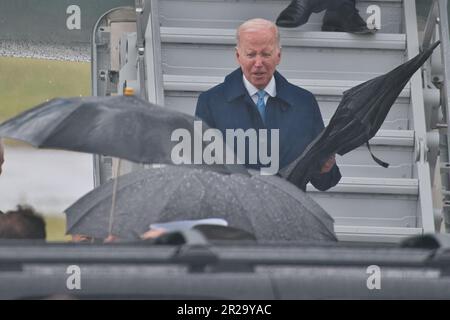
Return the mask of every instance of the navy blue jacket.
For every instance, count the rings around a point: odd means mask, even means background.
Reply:
[[[201,94],[197,102],[196,115],[204,121],[211,127],[219,129],[225,137],[225,129],[279,129],[279,151],[280,169],[286,166],[300,156],[308,145],[324,128],[323,120],[317,103],[313,94],[288,82],[280,73],[275,72],[276,89],[277,93],[276,97],[269,97],[266,106],[266,123],[264,124],[255,104],[249,95],[243,83],[242,72],[240,68],[227,76],[224,82]],[[336,164],[328,174],[318,174],[310,181],[316,188],[323,191],[332,187],[338,183],[342,176]],[[246,165],[257,170],[261,165]]]

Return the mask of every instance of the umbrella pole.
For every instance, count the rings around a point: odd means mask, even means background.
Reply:
[[[112,238],[112,230],[113,226],[115,209],[116,197],[118,181],[118,179],[120,171],[121,159],[119,159],[117,165],[115,169],[115,177],[113,187],[112,201],[110,213],[109,222],[108,238]]]

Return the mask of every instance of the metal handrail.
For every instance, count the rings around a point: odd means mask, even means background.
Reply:
[[[449,81],[450,77],[450,47],[449,28],[447,7],[448,5],[448,0],[434,0],[430,9],[424,32],[422,44],[422,49],[429,47],[438,26],[439,36],[441,43],[440,47],[443,70],[443,79],[441,84],[439,85],[441,93],[441,104],[442,112],[444,116],[444,120],[447,124],[445,133],[441,131],[441,137],[440,141],[441,149],[440,156],[443,169],[450,161],[450,133],[449,129],[450,119],[450,115],[449,111],[450,103],[449,99],[450,85]],[[448,170],[442,170],[441,175],[443,194],[443,213],[446,232],[450,232],[450,197],[448,192],[450,189],[450,174]]]
[[[431,6],[425,27],[423,39],[422,44],[422,48],[427,48],[430,44],[432,40],[435,31],[436,25],[437,20],[439,12],[438,11],[438,1],[434,0]]]

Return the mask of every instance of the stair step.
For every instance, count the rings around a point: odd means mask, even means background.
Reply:
[[[184,27],[189,28],[193,27],[206,28],[226,28],[235,29],[243,22],[251,18],[264,18],[275,22],[278,15],[289,3],[289,1],[267,0],[242,0],[238,1],[232,0],[165,0],[160,2],[159,8],[161,25],[165,27]],[[357,1],[356,6],[359,9],[361,17],[365,20],[369,17],[371,13],[366,13],[369,6],[376,5],[380,7],[381,17],[381,32],[386,33],[401,33],[403,29],[403,21],[402,4],[401,0],[369,0],[365,1]],[[318,31],[321,29],[323,12],[318,14],[312,14],[307,24],[293,30],[308,31]]]
[[[411,178],[413,174],[413,164],[411,163],[392,164],[390,156],[382,159],[390,163],[389,168],[385,168],[380,166],[373,161],[371,164],[349,164],[342,160],[338,160],[338,162],[341,174],[345,177],[353,177],[382,178],[399,178],[403,179],[407,178]]]
[[[335,225],[335,231],[340,242],[341,241],[351,241],[370,242],[397,243],[406,238],[423,234],[423,228],[381,227],[373,227],[355,226]]]
[[[397,195],[418,196],[418,179],[406,179],[384,178],[347,177],[342,177],[341,181],[334,187],[328,190],[327,193],[350,193],[357,194],[378,195],[376,194],[385,195]],[[313,193],[318,192],[318,194],[324,194],[316,189],[309,183],[306,190]]]
[[[343,177],[338,185],[325,192],[318,192],[311,185],[307,185],[307,190],[314,200],[330,214],[335,219],[335,229],[338,234],[338,238],[342,240],[362,241],[366,240],[373,241],[373,236],[381,241],[397,241],[401,238],[413,234],[421,234],[421,228],[417,218],[419,214],[418,210],[419,187],[417,179],[408,179],[348,177]]]
[[[304,78],[308,79],[327,80],[364,81],[388,72],[405,61],[405,42],[403,36],[395,37],[401,39],[392,50],[383,48],[377,41],[372,42],[364,38],[357,37],[353,40],[348,35],[342,34],[347,39],[338,46],[329,38],[318,38],[312,44],[312,40],[301,45],[302,41],[297,42],[300,46],[288,45],[284,46],[282,52],[283,58],[278,69],[284,76],[290,79],[297,79]],[[218,43],[163,43],[162,52],[163,73],[167,75],[177,75],[211,77],[223,77],[238,67],[235,56],[235,45],[230,34],[228,44]],[[201,39],[205,42],[209,39]]]
[[[414,143],[414,131],[408,130],[379,130],[376,136],[370,140],[371,149],[374,155],[385,162],[389,163],[389,168],[385,168],[378,165],[373,159],[366,146],[364,145],[342,156],[337,155],[336,160],[344,177],[392,178],[412,178],[414,174],[413,169],[413,163],[415,162]]]
[[[381,50],[400,50],[404,51],[406,48],[406,34],[389,34],[379,33],[369,36],[355,35],[347,33],[337,32],[299,32],[295,30],[280,30],[282,47],[310,47],[333,48],[355,48]],[[161,42],[166,43],[210,44],[231,45],[236,45],[236,30],[232,29],[204,28],[189,28],[167,27],[161,27]]]
[[[376,136],[371,139],[370,142],[371,145],[400,146],[407,147],[414,147],[414,131],[410,130],[379,130],[376,135]]]
[[[224,81],[224,76],[203,76],[193,75],[171,74],[164,74],[164,89],[170,91],[182,91],[203,92]],[[305,89],[311,91],[314,95],[335,96],[339,97],[342,96],[343,92],[362,83],[364,81],[344,80],[316,79],[292,78],[287,79],[292,83]],[[410,86],[408,84],[398,97],[403,98],[410,98]]]

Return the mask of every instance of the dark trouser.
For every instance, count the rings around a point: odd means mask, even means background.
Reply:
[[[369,33],[373,33],[373,31],[368,29],[366,23],[360,16],[356,7],[356,0],[293,0],[288,7],[283,10],[278,17],[276,23],[278,26],[291,28],[300,26],[306,23],[312,13],[317,13],[326,10],[323,21],[322,31],[331,31],[348,32],[362,34]]]

